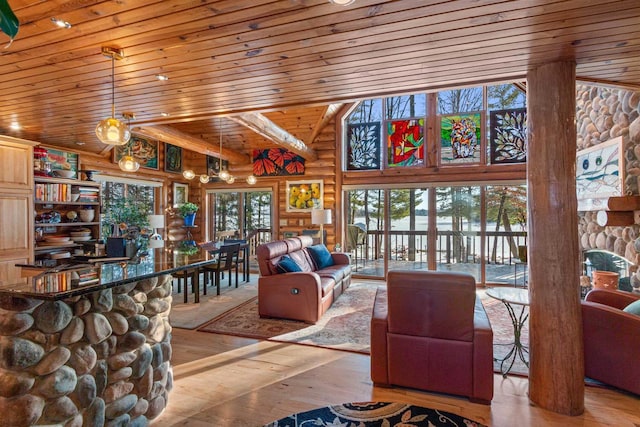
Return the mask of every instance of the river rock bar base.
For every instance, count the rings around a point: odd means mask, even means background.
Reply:
[[[55,301],[7,295],[0,295],[0,414],[0,426],[44,425],[87,426],[118,425],[145,426],[162,412],[166,406],[173,381],[171,362],[171,327],[168,320],[171,304],[171,275],[166,274]]]

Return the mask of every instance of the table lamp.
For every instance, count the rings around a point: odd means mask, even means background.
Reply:
[[[320,235],[321,243],[324,244],[324,235],[323,224],[331,224],[332,220],[331,209],[315,209],[311,211],[311,220],[312,224],[320,226]]]
[[[162,235],[156,232],[158,228],[164,228],[165,224],[164,215],[149,215],[147,218],[149,222],[149,227],[153,230],[153,234],[149,238],[149,248],[159,248],[164,246],[164,241]]]

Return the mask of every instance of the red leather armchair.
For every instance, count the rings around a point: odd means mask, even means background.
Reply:
[[[587,294],[582,304],[583,334],[584,344],[585,376],[633,393],[640,394],[640,370],[638,366],[638,360],[640,356],[640,316],[622,311],[628,304],[640,299],[640,295],[618,290],[594,289]]]
[[[376,294],[371,325],[371,377],[376,386],[395,385],[437,392],[466,396],[473,402],[490,404],[493,394],[493,335],[489,320],[480,299],[476,297],[475,279],[467,274],[424,271],[390,271],[387,277],[387,289],[380,288]]]

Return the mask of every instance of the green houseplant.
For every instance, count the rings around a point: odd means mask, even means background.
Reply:
[[[194,226],[195,218],[196,213],[199,208],[195,203],[187,202],[177,207],[179,213],[184,219],[184,225],[188,227]]]

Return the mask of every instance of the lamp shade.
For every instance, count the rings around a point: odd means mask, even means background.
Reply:
[[[127,124],[115,118],[111,117],[100,121],[96,128],[96,135],[101,142],[112,145],[124,145],[129,141],[131,134]]]
[[[325,224],[331,224],[332,220],[331,209],[315,209],[311,211],[311,220],[312,224],[318,225]]]
[[[139,169],[140,165],[138,161],[132,156],[128,155],[126,155],[122,157],[118,163],[119,167],[122,171],[129,172],[135,172]]]
[[[164,228],[165,224],[164,217],[164,215],[150,215],[146,218],[148,219],[150,228],[156,229],[160,228]]]

